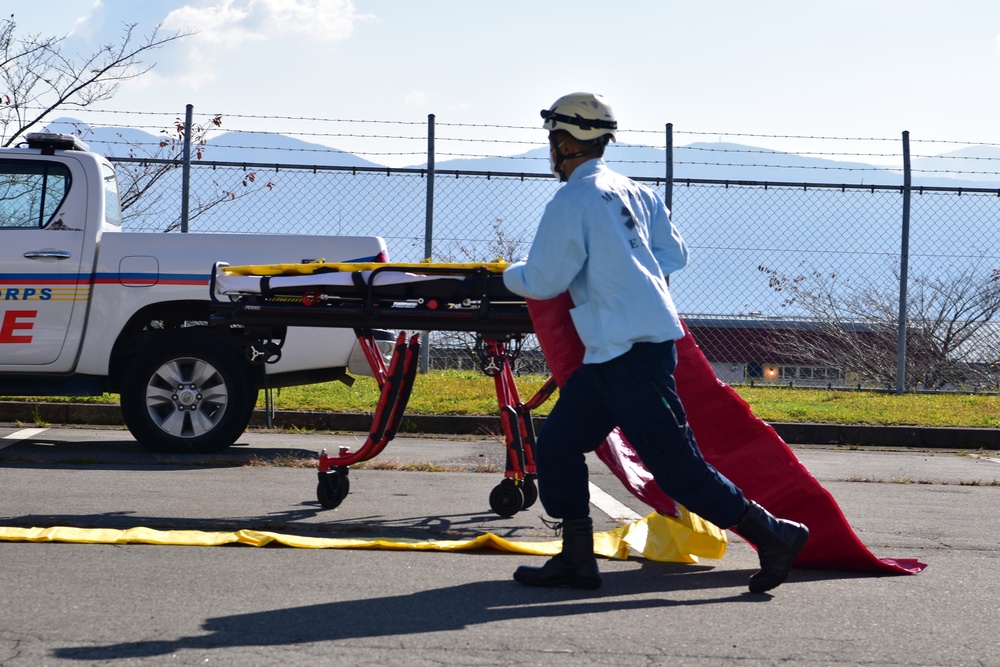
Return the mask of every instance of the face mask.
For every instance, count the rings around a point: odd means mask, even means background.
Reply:
[[[564,182],[566,179],[565,177],[557,166],[556,159],[556,154],[557,150],[556,147],[550,147],[549,160],[549,167],[550,171],[560,182]]]

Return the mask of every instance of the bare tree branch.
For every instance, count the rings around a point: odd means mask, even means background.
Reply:
[[[104,45],[88,56],[70,57],[62,51],[66,36],[54,37],[29,36],[18,38],[13,14],[9,19],[4,19],[0,34],[0,146],[7,147],[13,145],[28,131],[44,122],[55,110],[66,107],[84,108],[114,96],[122,83],[139,77],[151,70],[155,64],[145,64],[142,59],[147,53],[191,34],[187,32],[161,34],[159,24],[144,38],[136,37],[137,24],[125,24],[119,42]]]
[[[804,311],[812,325],[807,332],[788,329],[772,332],[773,349],[808,364],[836,367],[854,375],[863,383],[891,387],[896,385],[899,274],[894,271],[889,279],[878,282],[872,277],[861,281],[852,281],[836,275],[816,272],[794,276],[760,265],[759,270],[767,276],[770,288],[784,297],[783,306],[796,306]],[[984,270],[980,264],[938,276],[916,276],[911,278],[907,293],[905,372],[908,386],[935,389],[950,387],[998,387],[996,369],[1000,348],[988,333],[1000,312],[1000,269]]]

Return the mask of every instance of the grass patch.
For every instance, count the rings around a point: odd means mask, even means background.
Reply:
[[[315,468],[317,464],[316,458],[312,456],[306,456],[296,453],[280,453],[272,456],[264,457],[256,455],[251,456],[244,465],[251,467],[275,467],[298,468]]]
[[[497,400],[494,380],[478,371],[436,371],[416,376],[406,413],[424,415],[492,415],[497,413]],[[374,411],[379,397],[379,388],[374,378],[359,376],[351,388],[339,382],[282,388],[274,391],[274,406],[280,410],[314,410],[334,412],[367,413]],[[529,375],[518,378],[517,387],[523,400],[531,398],[547,379],[545,375]],[[551,400],[536,412],[542,415],[547,414],[552,404]],[[259,409],[264,407],[262,398],[258,403]]]
[[[735,387],[736,391],[750,405],[757,416],[769,422],[803,422],[916,426],[1000,428],[1000,397],[993,395],[971,394],[895,394],[866,391],[820,390],[766,387]]]
[[[370,459],[351,467],[358,469],[418,472],[466,472],[465,468],[450,466],[443,466],[429,462],[411,462],[403,463],[397,460]]]
[[[804,422],[878,425],[1000,428],[1000,396],[978,394],[890,394],[881,392],[738,386],[733,388],[750,406],[755,415],[768,422]],[[476,371],[436,371],[417,377],[407,410],[408,414],[433,415],[495,415],[497,410],[494,380]],[[285,388],[275,392],[274,402],[277,409],[304,409],[337,412],[372,412],[377,402],[379,389],[373,378],[362,377],[351,387],[336,383]],[[548,378],[542,374],[517,377],[517,387],[522,400],[529,400]],[[557,393],[532,413],[538,416],[547,416]]]
[[[1000,396],[980,394],[896,394],[865,391],[736,386],[735,390],[750,406],[756,416],[768,422],[812,422],[819,423],[982,428],[1000,428]],[[407,409],[409,415],[497,415],[497,402],[494,380],[478,371],[434,371],[417,376]],[[350,388],[339,381],[274,390],[274,407],[279,410],[305,410],[371,414],[376,406],[380,390],[373,378],[360,376]],[[0,400],[20,400],[117,404],[119,397],[115,393],[94,397],[23,397]],[[517,388],[522,400],[529,400],[547,379],[548,375],[525,375],[517,378]],[[547,416],[557,393],[550,400],[534,411],[535,416]],[[411,425],[404,421],[400,430],[406,433]],[[265,408],[262,393],[257,408]]]

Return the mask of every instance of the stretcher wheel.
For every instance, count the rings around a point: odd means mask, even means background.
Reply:
[[[319,473],[319,480],[317,486],[317,498],[322,507],[326,509],[334,509],[339,506],[349,493],[350,483],[346,468],[342,470],[335,469],[331,471]]]
[[[490,505],[492,510],[497,514],[504,517],[511,517],[525,507],[525,497],[521,488],[515,485],[514,480],[508,478],[504,480],[491,491],[490,498]]]
[[[521,510],[530,508],[538,500],[538,490],[533,477],[526,477],[524,480],[521,488],[524,496],[524,502]]]

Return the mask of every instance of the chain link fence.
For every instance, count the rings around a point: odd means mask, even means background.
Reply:
[[[692,248],[692,266],[672,278],[672,291],[694,335],[722,381],[821,387],[893,388],[897,385],[900,299],[905,298],[906,388],[917,390],[996,391],[1000,300],[1000,255],[998,243],[999,192],[920,188],[912,193],[907,243],[903,246],[903,187],[696,183],[676,183],[673,192],[675,221]]]
[[[636,177],[672,200],[673,220],[691,247],[691,266],[671,277],[671,288],[683,317],[723,382],[823,387],[894,387],[896,375],[898,319],[901,275],[907,273],[907,389],[996,390],[1000,301],[1000,191],[915,188],[910,199],[908,251],[902,243],[904,187],[677,180],[668,193],[666,180]],[[190,172],[190,232],[346,235],[373,234],[385,238],[392,261],[424,260],[427,224],[428,170],[197,162]],[[526,255],[541,213],[559,185],[550,175],[440,171],[433,173],[432,256],[436,261],[482,261]],[[125,228],[131,231],[179,230],[181,170],[170,164],[154,192],[139,199],[127,212]],[[472,336],[435,333],[431,338],[430,368],[470,367]],[[520,371],[545,370],[534,340],[527,340],[521,353]],[[122,160],[118,169],[150,169],[149,162]]]

